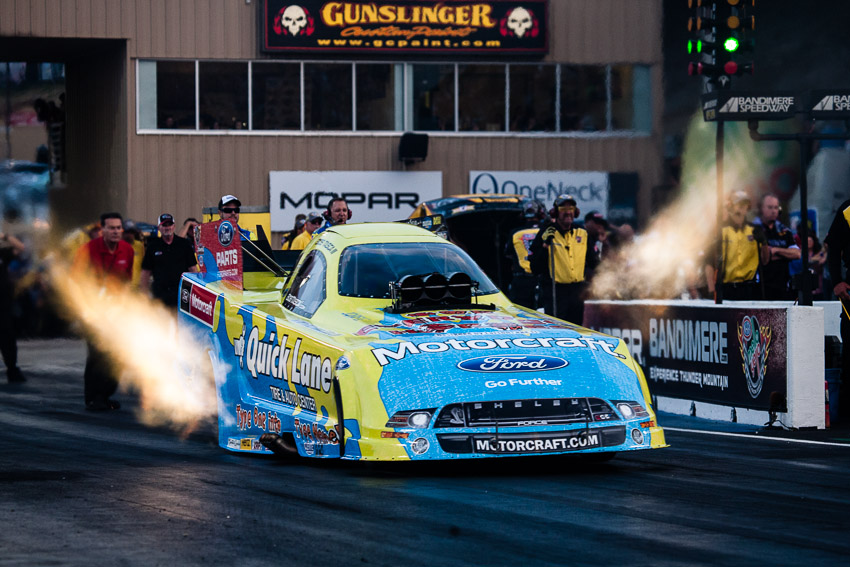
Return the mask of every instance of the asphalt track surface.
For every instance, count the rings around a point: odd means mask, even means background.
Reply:
[[[304,460],[289,461],[231,454],[217,447],[213,423],[182,439],[169,429],[142,426],[134,412],[138,405],[132,394],[117,394],[124,407],[116,412],[94,413],[82,410],[83,342],[67,340],[21,342],[21,365],[29,380],[24,385],[0,384],[0,565],[408,565],[796,565],[846,565],[850,552],[850,431],[774,432],[661,415],[671,448],[619,455],[610,463],[594,465],[563,457],[509,458],[468,462],[368,464]]]

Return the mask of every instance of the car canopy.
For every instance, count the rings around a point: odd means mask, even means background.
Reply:
[[[438,215],[442,215],[448,229],[449,239],[467,251],[485,272],[502,290],[506,289],[511,277],[509,264],[504,257],[506,243],[510,242],[511,234],[526,223],[523,214],[526,205],[531,199],[521,195],[467,194],[446,197],[423,202],[411,213],[410,218]]]

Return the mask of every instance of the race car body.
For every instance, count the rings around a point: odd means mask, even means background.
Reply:
[[[372,460],[447,459],[578,452],[607,453],[665,447],[664,432],[657,424],[643,372],[620,340],[511,304],[461,249],[423,229],[400,223],[370,223],[333,227],[311,241],[289,274],[279,276],[244,273],[242,289],[217,276],[224,270],[182,276],[180,324],[203,331],[212,360],[218,396],[219,444],[228,450],[259,453],[297,453],[303,456]],[[204,254],[206,265],[216,261],[208,249]]]

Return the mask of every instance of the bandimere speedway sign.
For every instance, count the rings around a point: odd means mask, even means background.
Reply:
[[[266,53],[321,52],[345,52],[395,54],[441,54],[544,55],[548,49],[547,32],[548,0],[507,1],[503,0],[467,1],[398,0],[377,2],[310,0],[261,0],[261,50]]]
[[[325,210],[331,198],[338,196],[345,198],[352,212],[352,222],[386,222],[406,219],[421,202],[442,197],[442,172],[354,171],[271,171],[269,175],[270,197],[270,226],[272,231],[287,231],[292,229],[296,215],[300,213],[316,212],[320,214]]]

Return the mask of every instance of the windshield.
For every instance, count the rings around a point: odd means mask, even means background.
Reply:
[[[415,274],[419,275],[436,272],[446,275],[456,272],[463,272],[479,283],[477,295],[496,293],[498,289],[468,255],[458,247],[447,243],[420,243],[393,243],[367,244],[348,247],[343,252],[340,260],[339,279],[339,295],[366,298],[390,298],[389,283],[396,282],[404,276]]]

